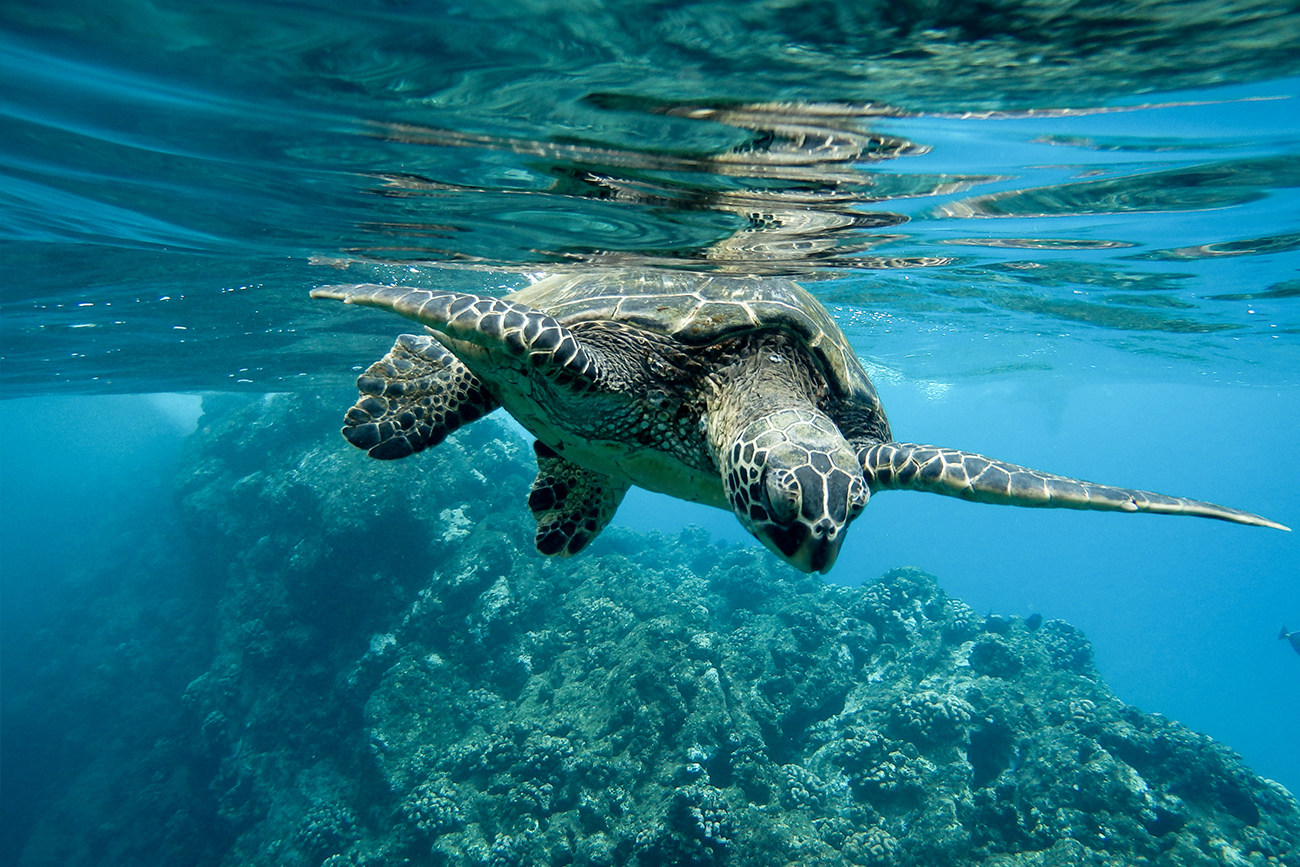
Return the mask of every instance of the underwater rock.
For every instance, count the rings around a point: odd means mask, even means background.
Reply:
[[[187,567],[214,589],[210,663],[184,689],[168,755],[188,774],[193,825],[211,828],[206,863],[288,865],[993,865],[1300,865],[1300,805],[1283,787],[1252,774],[1230,750],[1173,722],[1125,706],[1100,681],[1086,637],[1062,621],[1000,623],[997,631],[917,569],[895,569],[863,588],[845,588],[802,574],[754,549],[715,545],[699,530],[651,538],[612,528],[581,559],[554,561],[532,551],[532,524],[518,504],[532,478],[527,445],[490,419],[454,436],[423,460],[422,472],[398,471],[318,435],[335,399],[286,396],[213,410],[192,442],[191,471],[177,493],[196,555]],[[127,856],[96,859],[95,852],[150,851],[143,836],[129,848],[28,848],[23,864],[135,863]],[[97,784],[134,804],[138,769],[122,761]],[[92,835],[90,822],[64,824],[72,837]]]

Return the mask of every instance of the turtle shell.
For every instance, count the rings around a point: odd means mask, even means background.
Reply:
[[[705,346],[739,334],[764,330],[781,330],[796,337],[808,350],[841,400],[883,419],[878,396],[845,336],[823,305],[797,283],[785,278],[765,276],[707,275],[683,272],[586,271],[552,276],[511,295],[509,299],[549,313],[566,326],[585,321],[618,321],[674,338],[687,346]]]

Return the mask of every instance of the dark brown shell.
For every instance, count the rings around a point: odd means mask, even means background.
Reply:
[[[564,324],[598,320],[623,322],[672,337],[691,347],[705,346],[745,332],[778,329],[796,337],[814,358],[841,399],[873,415],[881,413],[879,397],[843,333],[822,304],[795,282],[781,277],[713,275],[666,271],[586,271],[552,276],[509,296],[513,300],[547,312]]]

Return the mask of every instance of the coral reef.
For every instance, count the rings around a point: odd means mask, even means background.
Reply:
[[[38,834],[23,864],[135,864],[130,854],[151,851],[159,863],[303,865],[990,865],[1300,865],[1300,806],[1283,788],[1251,773],[1228,749],[1171,721],[1123,705],[1103,685],[1084,635],[1065,623],[980,618],[919,571],[898,568],[863,588],[846,588],[798,573],[758,550],[716,546],[697,529],[653,540],[612,528],[580,559],[546,560],[532,551],[532,525],[523,501],[532,475],[526,445],[489,419],[406,465],[369,461],[335,442],[334,400],[279,395],[259,402],[213,401],[192,446],[192,465],[177,494],[193,549],[189,569],[211,588],[213,617],[186,627],[210,655],[176,698],[167,757],[190,780],[185,811],[209,845],[199,854],[150,825],[116,830],[142,836],[126,854],[76,840],[102,831],[99,815],[77,816],[78,792],[63,796],[64,839]],[[98,781],[131,803],[142,769],[121,752],[117,772]]]

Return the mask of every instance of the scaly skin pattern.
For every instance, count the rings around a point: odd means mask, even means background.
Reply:
[[[537,525],[535,546],[539,552],[548,555],[570,556],[580,551],[603,530],[613,516],[628,489],[628,484],[591,471],[565,460],[544,444],[537,441],[534,445],[538,466],[538,473],[531,487],[528,503]]]
[[[436,445],[454,430],[496,409],[500,405],[487,391],[480,380],[454,355],[431,336],[399,335],[390,352],[369,367],[356,381],[361,398],[346,414],[342,434],[351,444],[366,451],[370,457],[384,460],[400,458]]]
[[[860,460],[872,490],[897,489],[917,490],[943,494],[977,502],[1022,506],[1189,515],[1286,530],[1285,526],[1251,513],[1206,502],[1099,484],[1052,474],[958,450],[931,446],[891,442],[874,445],[861,451]]]
[[[452,338],[520,359],[531,360],[548,370],[551,376],[563,382],[574,384],[594,382],[596,374],[595,362],[572,336],[569,330],[549,314],[500,298],[451,292],[436,292],[408,287],[362,284],[352,286],[322,287],[312,290],[311,297],[332,299],[390,310],[415,321],[423,323]]]
[[[777,554],[804,571],[828,571],[833,565],[848,525],[860,513],[869,496],[856,458],[830,419],[814,408],[785,409],[759,419],[740,430],[719,460],[724,490],[740,522]]]
[[[784,334],[758,335],[710,378],[711,392],[707,417],[708,434],[728,501],[741,524],[775,553],[804,571],[826,571],[834,564],[846,528],[866,504],[868,492],[856,454],[833,421],[817,404],[825,402],[830,389],[817,369]]]

